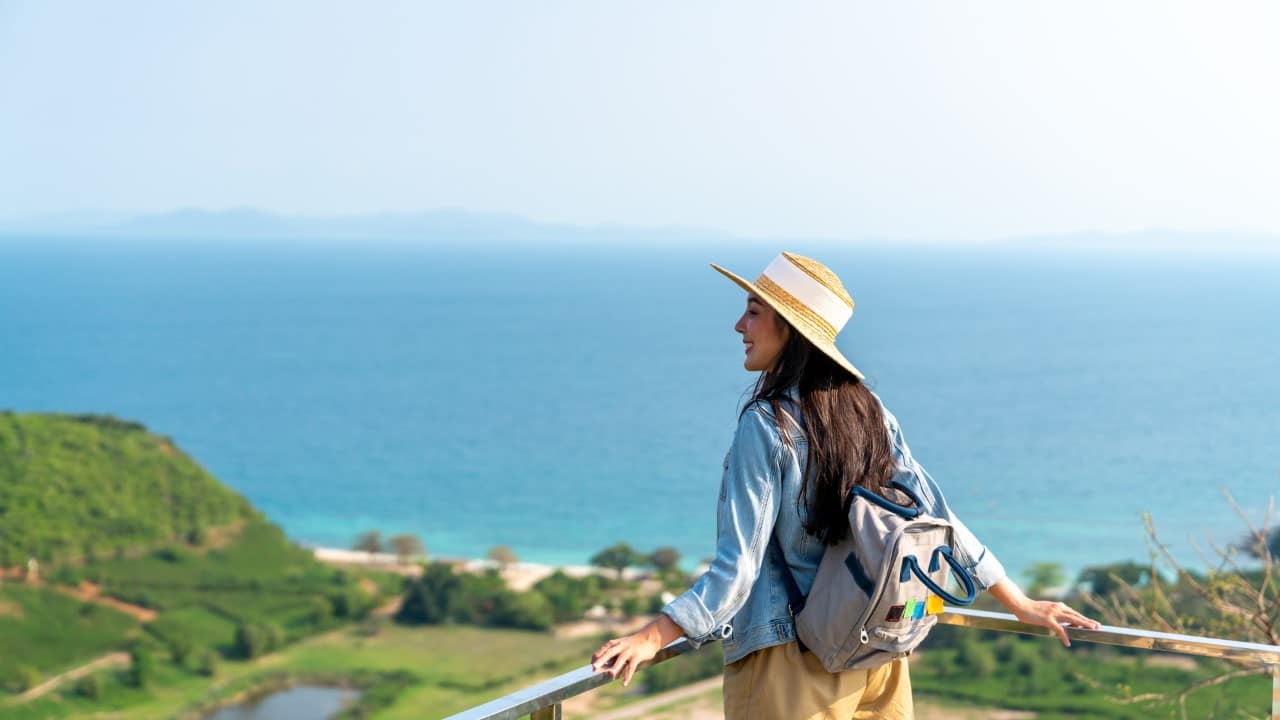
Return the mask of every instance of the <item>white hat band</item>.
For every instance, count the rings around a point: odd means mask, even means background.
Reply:
[[[851,317],[853,310],[843,299],[793,263],[783,255],[779,255],[770,264],[762,274],[824,319],[838,332]]]

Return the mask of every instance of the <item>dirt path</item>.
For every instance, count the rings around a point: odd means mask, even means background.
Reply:
[[[391,617],[398,613],[403,603],[403,597],[397,597],[380,607],[373,610],[370,614],[375,617]]]
[[[99,669],[110,666],[119,667],[128,666],[131,657],[125,652],[113,652],[98,658],[90,662],[53,677],[45,681],[10,700],[11,704],[24,703],[38,698],[46,694],[64,682],[76,680]]]
[[[690,699],[715,690],[721,687],[722,679],[719,675],[711,678],[665,692],[642,701],[636,702],[606,713],[594,715],[597,720],[629,720],[633,718],[651,717],[650,711],[668,705]],[[717,703],[715,709],[719,711],[721,703]]]
[[[82,581],[78,587],[71,587],[55,585],[48,586],[56,591],[83,601],[103,605],[132,616],[144,623],[153,621],[157,616],[157,612],[153,610],[121,601],[114,598],[102,595],[100,586],[87,581]]]

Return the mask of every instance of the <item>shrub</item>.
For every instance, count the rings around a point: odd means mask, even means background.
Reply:
[[[40,683],[42,679],[40,672],[36,669],[30,666],[24,665],[19,665],[11,671],[10,676],[4,680],[4,685],[8,687],[15,692],[19,693],[24,692],[34,687]]]
[[[175,627],[165,634],[164,639],[172,661],[179,666],[185,666],[195,648],[194,641],[187,629],[182,627]]]
[[[165,562],[172,563],[181,563],[185,562],[191,558],[191,554],[187,551],[178,547],[169,546],[158,549],[152,553],[154,557]]]
[[[103,683],[101,677],[95,674],[91,674],[82,677],[78,680],[75,686],[75,693],[83,697],[92,700],[97,700],[101,698],[103,691]]]
[[[961,673],[967,674],[980,678],[991,677],[997,671],[997,661],[994,650],[987,644],[982,642],[976,638],[965,636],[958,642],[956,654],[956,662]]]
[[[701,649],[650,667],[641,674],[646,692],[657,693],[721,674],[724,670],[723,644],[715,643]]]
[[[221,658],[217,652],[209,648],[205,648],[196,654],[193,669],[202,676],[209,677],[216,675],[218,666]]]
[[[243,622],[237,627],[233,650],[235,656],[245,659],[253,659],[272,651],[281,646],[284,638],[283,631],[277,626],[272,624],[259,622]]]
[[[1002,665],[1008,664],[1012,662],[1020,642],[1015,636],[1005,635],[995,641],[994,646],[994,650],[997,661]]]
[[[554,621],[553,611],[549,602],[541,594],[534,592],[517,593],[508,591],[497,595],[495,607],[486,624],[498,627],[507,627],[534,630],[545,630],[550,628]]]
[[[131,663],[128,675],[129,683],[138,688],[146,688],[154,678],[154,659],[150,650],[140,643],[135,643],[130,652]]]
[[[65,565],[58,568],[48,576],[51,581],[58,584],[73,586],[78,586],[83,578],[83,573],[77,568]]]
[[[640,597],[630,595],[623,598],[621,604],[621,612],[628,617],[633,617],[640,614],[643,610],[644,604]]]
[[[603,601],[602,578],[593,575],[581,578],[573,578],[558,570],[551,575],[538,582],[532,590],[542,594],[552,606],[555,622],[566,622],[580,620],[588,608]]]

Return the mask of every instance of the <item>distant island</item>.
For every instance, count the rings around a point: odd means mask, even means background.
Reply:
[[[727,243],[776,246],[780,239],[740,235],[713,229],[680,226],[594,225],[543,222],[512,214],[453,209],[318,216],[291,215],[250,207],[219,209],[185,208],[155,213],[131,213],[100,211],[71,211],[19,218],[0,219],[0,237],[48,236],[137,239],[172,238],[351,240],[391,240],[405,242],[455,243],[460,242],[517,243],[540,247],[661,240],[715,244]],[[986,247],[1006,249],[1062,249],[1160,251],[1202,250],[1280,253],[1280,234],[1240,229],[1186,231],[1166,228],[1152,228],[1123,232],[1083,231],[998,237],[975,242],[951,241],[938,244],[911,238],[862,237],[858,238],[830,237],[786,238],[787,244],[855,244],[872,246],[933,244],[958,247]]]

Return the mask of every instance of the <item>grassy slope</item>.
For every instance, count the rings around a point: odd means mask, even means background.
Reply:
[[[131,617],[102,606],[82,602],[49,589],[6,583],[0,589],[0,677],[9,677],[20,666],[26,666],[45,675],[54,674],[121,647],[129,636],[136,633],[138,622]]]
[[[409,628],[390,625],[375,637],[363,637],[349,628],[304,640],[281,651],[249,663],[224,663],[212,685],[242,684],[256,676],[287,669],[301,672],[409,669],[422,679],[399,697],[394,706],[375,715],[382,720],[439,718],[585,664],[598,639],[558,640],[545,633],[474,628],[462,626]],[[103,700],[92,702],[76,697],[69,689],[35,703],[17,707],[0,706],[0,720],[82,717],[112,709],[127,708],[127,717],[139,720],[170,718],[182,709],[194,706],[213,693],[211,681],[164,664],[158,668],[156,684],[144,691],[124,686],[117,673],[103,673],[107,688]]]
[[[143,426],[106,417],[16,413],[0,411],[0,567],[20,565],[33,555],[42,562],[79,559],[88,552],[101,554],[181,539],[194,532],[240,520],[262,519],[245,499],[219,483],[166,438],[147,432]]]
[[[1120,655],[1106,647],[1077,653],[1064,652],[1055,640],[1044,638],[1017,638],[1018,645],[1037,648],[1029,663],[1014,661],[998,662],[990,674],[978,675],[971,666],[957,659],[954,648],[925,649],[912,668],[912,686],[917,694],[949,702],[1032,711],[1042,720],[1072,717],[1110,718],[1116,720],[1139,720],[1180,717],[1177,707],[1169,704],[1126,703],[1119,700],[1152,693],[1176,695],[1197,682],[1221,673],[1220,667],[1207,660],[1190,669],[1146,664],[1144,655]],[[1269,699],[1270,679],[1250,676],[1200,690],[1187,697],[1188,717],[1237,717],[1241,713],[1258,713],[1265,709]],[[982,642],[995,642],[990,633]]]

